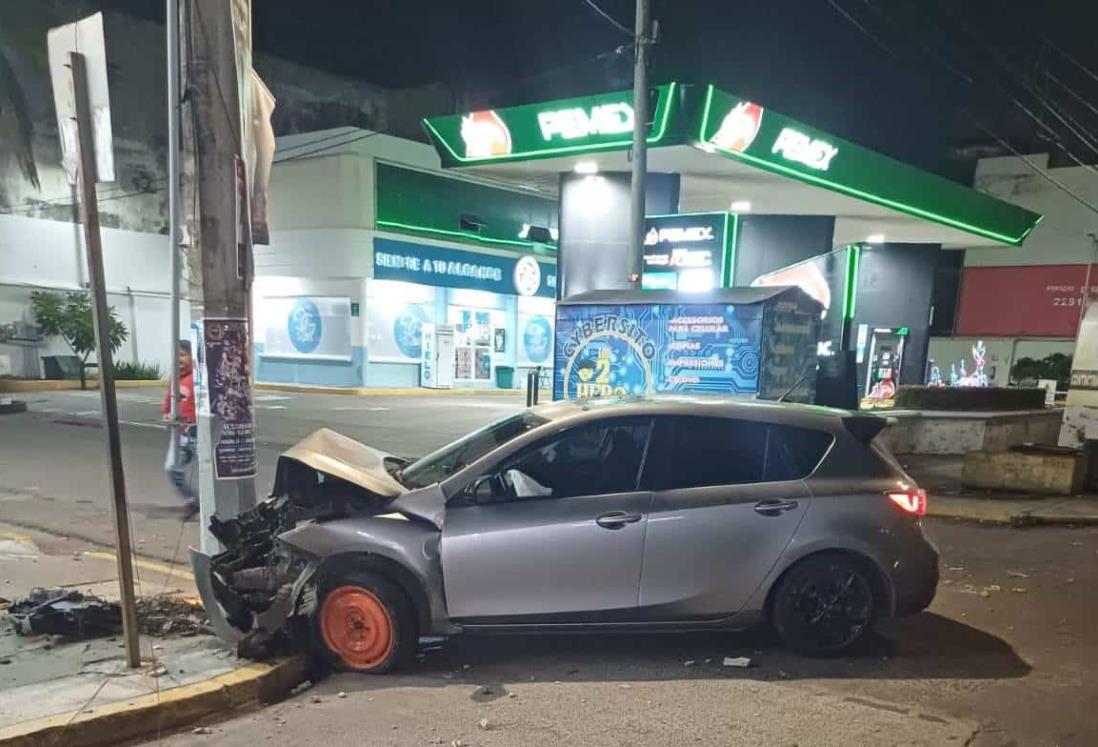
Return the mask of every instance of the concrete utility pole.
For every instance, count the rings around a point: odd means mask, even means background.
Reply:
[[[89,98],[85,60],[82,54],[71,52],[69,56],[76,115],[79,164],[79,181],[87,257],[97,349],[101,401],[108,439],[108,467],[111,480],[123,631],[128,666],[135,669],[141,665],[135,601],[132,550],[121,445],[109,328],[110,324],[107,301],[96,188],[97,174],[93,135],[93,120]]]
[[[637,0],[635,15],[635,62],[633,100],[634,119],[632,152],[630,257],[628,278],[631,286],[640,288],[643,260],[645,222],[647,154],[648,119],[647,48],[650,43],[651,15],[650,0]]]
[[[202,330],[198,353],[196,382],[198,411],[198,453],[200,482],[201,550],[209,555],[221,549],[206,528],[214,512],[221,518],[232,517],[255,505],[255,455],[251,381],[251,335],[248,326],[251,286],[251,245],[242,149],[242,126],[232,9],[226,0],[191,0],[188,22],[193,45],[187,76],[196,125],[195,168],[199,210],[197,245],[200,250],[201,300],[195,303]]]

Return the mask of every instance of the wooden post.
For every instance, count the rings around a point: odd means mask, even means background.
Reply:
[[[127,662],[132,669],[141,666],[134,589],[131,539],[126,494],[109,327],[110,321],[107,302],[96,188],[97,175],[93,136],[93,125],[89,101],[84,56],[74,52],[69,55],[76,111],[79,157],[79,177],[85,241],[91,291],[98,360],[100,395],[108,439],[108,463],[112,492],[123,629]]]

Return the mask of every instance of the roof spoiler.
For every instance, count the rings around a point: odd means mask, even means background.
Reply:
[[[868,443],[884,429],[889,423],[888,419],[874,415],[849,415],[841,418],[843,424],[847,431],[862,443]]]

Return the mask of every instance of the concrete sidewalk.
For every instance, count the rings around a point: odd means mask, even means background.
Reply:
[[[970,520],[1020,526],[1043,525],[1070,525],[1089,526],[1098,525],[1098,497],[1045,498],[960,495],[941,495],[932,493],[928,500],[928,516]]]
[[[82,746],[113,744],[125,739],[162,733],[241,706],[279,699],[304,677],[305,661],[296,658],[268,663],[244,662],[211,635],[188,630],[173,634],[179,620],[170,612],[161,617],[142,619],[141,668],[127,669],[120,635],[76,641],[53,635],[17,636],[0,610],[0,747],[58,744]],[[22,598],[34,587],[63,587],[115,601],[119,598],[114,554],[82,541],[0,525],[0,596],[11,602]],[[196,597],[192,576],[186,568],[138,558],[139,595],[179,602]]]

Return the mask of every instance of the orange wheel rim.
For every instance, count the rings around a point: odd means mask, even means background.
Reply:
[[[394,645],[393,626],[389,612],[375,594],[363,588],[355,586],[343,586],[335,589],[326,596],[320,614],[320,627],[325,644],[348,668],[367,670],[377,667],[388,657]]]

